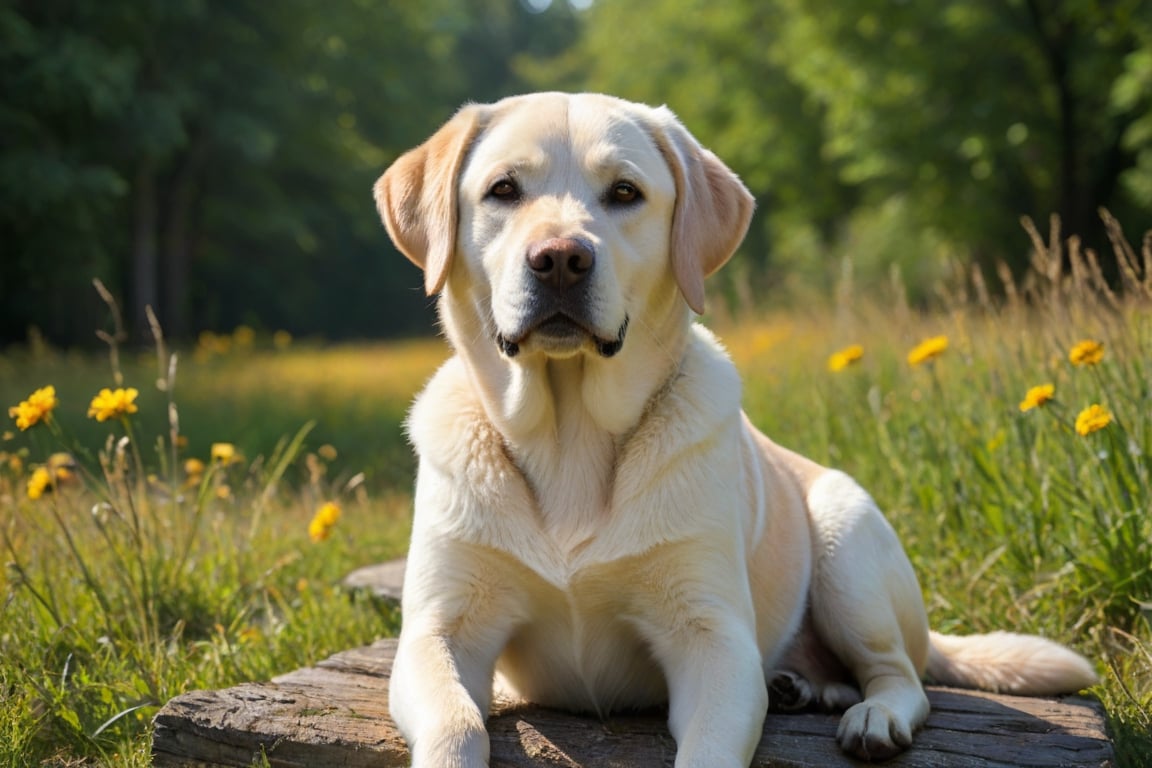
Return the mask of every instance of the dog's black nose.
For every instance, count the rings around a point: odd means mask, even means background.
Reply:
[[[592,269],[595,263],[595,254],[591,245],[578,238],[553,238],[536,243],[530,247],[527,254],[527,264],[537,278],[557,289],[568,288],[584,279]]]

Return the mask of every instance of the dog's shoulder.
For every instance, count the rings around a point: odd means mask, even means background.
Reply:
[[[422,461],[432,461],[449,473],[460,474],[495,465],[500,468],[508,462],[503,438],[487,417],[482,402],[475,391],[462,361],[453,356],[440,367],[414,401],[405,424],[411,442]]]

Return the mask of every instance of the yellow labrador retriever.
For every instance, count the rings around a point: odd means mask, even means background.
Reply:
[[[438,294],[441,323],[454,351],[414,404],[407,427],[419,457],[415,518],[403,597],[403,624],[391,686],[391,711],[419,768],[485,767],[490,753],[485,721],[495,686],[536,703],[599,714],[667,702],[679,768],[748,767],[770,703],[786,708],[811,704],[844,711],[837,738],[845,752],[882,760],[908,747],[929,709],[920,678],[1017,693],[1046,694],[1078,690],[1097,679],[1088,661],[1041,638],[1003,633],[961,638],[929,633],[918,582],[896,536],[869,495],[850,478],[782,448],[756,430],[741,411],[741,380],[718,341],[692,318],[704,310],[704,280],[728,260],[745,235],[754,201],[735,175],[686,131],[671,112],[600,95],[544,93],[465,107],[426,142],[394,162],[374,188],[379,210],[397,248],[423,269],[428,295]]]

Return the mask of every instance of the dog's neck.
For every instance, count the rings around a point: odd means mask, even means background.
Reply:
[[[493,425],[503,436],[508,451],[536,495],[545,528],[562,548],[571,549],[594,533],[608,507],[619,449],[640,423],[653,398],[676,373],[684,356],[691,322],[691,313],[677,294],[631,322],[623,348],[611,358],[585,352],[562,360],[539,353],[520,353],[512,360],[501,353],[496,343],[476,343],[485,330],[478,316],[456,317],[444,325],[468,336],[472,343],[452,343],[468,370],[474,391]],[[443,301],[440,311],[450,311],[450,306],[468,306],[466,302]]]

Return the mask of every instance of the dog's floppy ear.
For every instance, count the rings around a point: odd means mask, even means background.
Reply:
[[[468,149],[480,126],[481,106],[471,105],[463,108],[423,144],[404,154],[392,164],[374,186],[374,194],[379,212],[389,234],[396,246],[405,256],[424,270],[426,294],[432,295],[440,291],[446,279],[455,245],[458,215],[456,186],[458,175]]]
[[[755,204],[754,199],[742,182],[719,158],[699,144],[668,108],[660,108],[657,112],[657,123],[654,137],[674,176],[676,187],[676,197],[671,236],[671,261],[676,280],[687,303],[699,315],[705,310],[704,279],[719,269],[733,254],[745,236]]]

